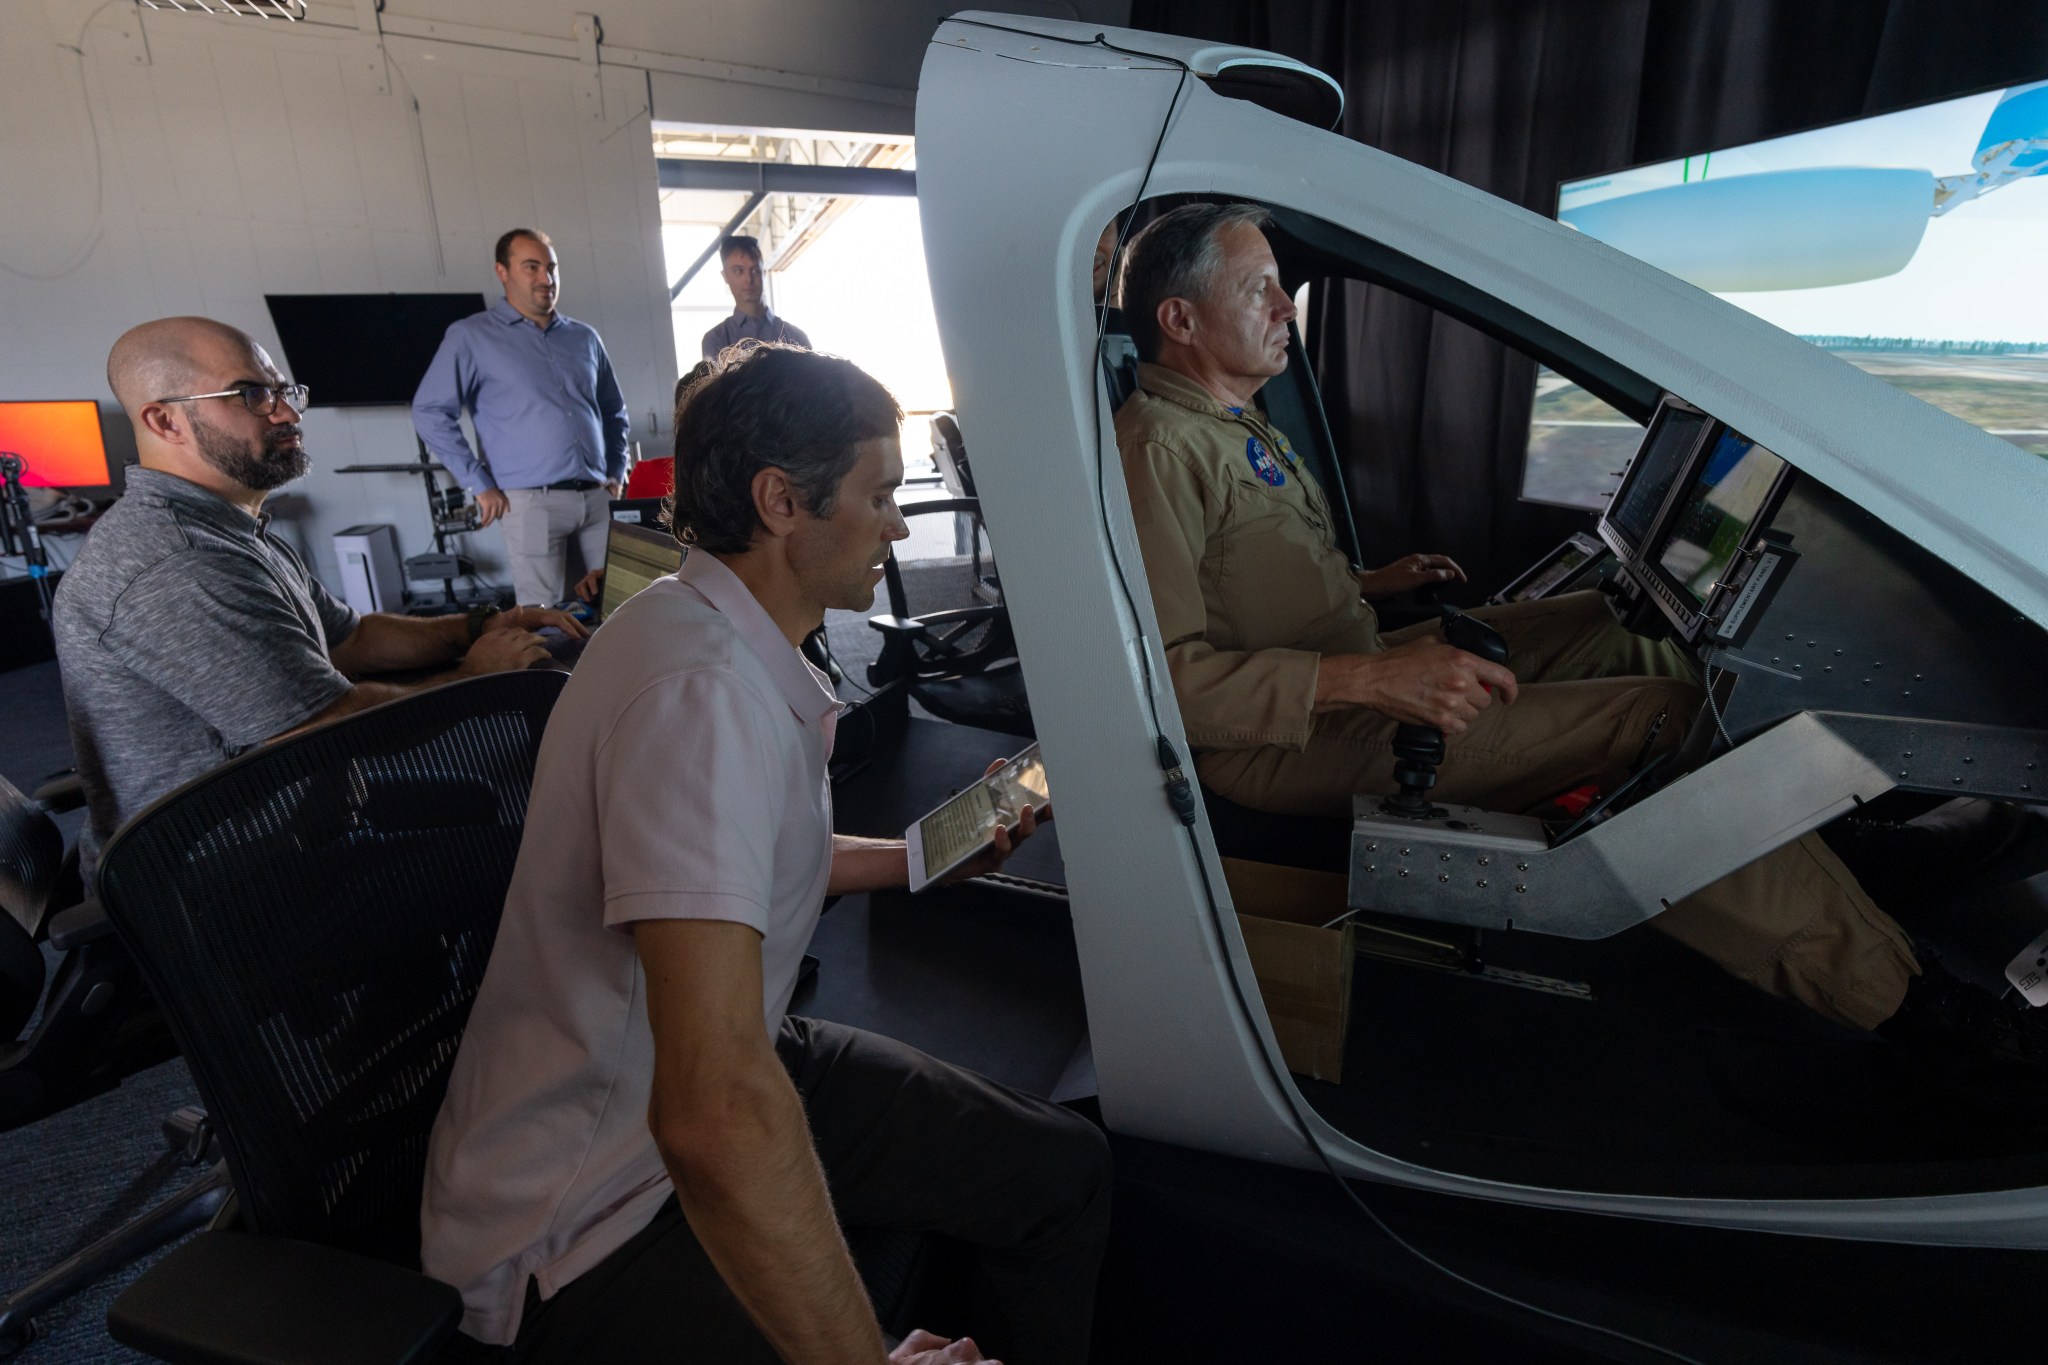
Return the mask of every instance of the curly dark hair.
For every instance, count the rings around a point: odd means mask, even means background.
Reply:
[[[664,506],[665,520],[678,541],[720,555],[746,552],[760,527],[752,496],[753,478],[764,468],[777,467],[788,474],[806,511],[817,517],[830,517],[839,485],[856,461],[856,446],[865,440],[898,436],[904,414],[885,387],[848,360],[772,342],[748,349],[689,387],[676,414],[674,490]]]

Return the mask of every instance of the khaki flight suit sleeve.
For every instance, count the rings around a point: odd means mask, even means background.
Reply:
[[[1275,745],[1297,750],[1305,748],[1313,723],[1313,705],[1320,654],[1293,648],[1246,650],[1220,649],[1208,641],[1208,612],[1200,576],[1204,557],[1228,555],[1219,538],[1228,523],[1230,489],[1216,486],[1166,445],[1140,440],[1123,447],[1122,455],[1139,541],[1172,680],[1190,743],[1200,750],[1244,749]]]

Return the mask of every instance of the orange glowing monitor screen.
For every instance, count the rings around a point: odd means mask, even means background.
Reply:
[[[0,401],[0,451],[19,455],[25,464],[21,482],[27,487],[81,488],[110,486],[110,471],[96,403],[90,400],[64,401]]]

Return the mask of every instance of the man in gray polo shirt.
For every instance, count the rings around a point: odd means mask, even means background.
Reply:
[[[140,463],[128,472],[125,496],[97,522],[55,593],[54,630],[75,751],[91,812],[84,853],[88,874],[102,842],[124,821],[160,795],[269,738],[357,711],[410,689],[461,676],[525,667],[548,656],[534,629],[549,624],[580,638],[583,628],[563,614],[529,609],[426,619],[379,613],[361,616],[326,593],[289,546],[271,533],[262,505],[269,491],[305,472],[308,462],[299,421],[307,391],[289,382],[247,334],[205,318],[169,318],[135,327],[118,341],[109,358],[109,381],[135,427]],[[445,666],[452,671],[406,686],[357,680],[366,674]]]

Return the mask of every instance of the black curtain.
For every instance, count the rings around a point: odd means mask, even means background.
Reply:
[[[1548,215],[1560,181],[1682,156],[2048,75],[2048,3],[2038,0],[1305,0],[1134,0],[1131,27],[1278,50],[1333,75],[1347,94],[1342,133]],[[1453,554],[1473,574],[1472,597],[1481,596],[1586,520],[1583,515],[1518,502],[1533,386],[1533,363],[1472,330],[1387,290],[1350,282],[1313,291],[1306,335],[1345,468],[1368,564],[1419,549]]]

